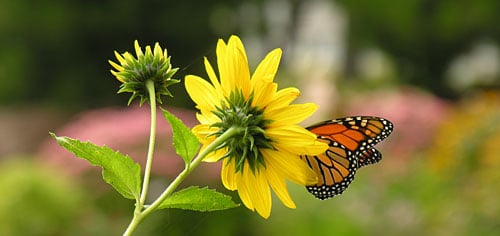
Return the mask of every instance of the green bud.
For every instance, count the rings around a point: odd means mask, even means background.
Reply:
[[[158,43],[155,43],[154,49],[153,51],[149,45],[145,47],[145,52],[143,52],[137,40],[135,40],[134,44],[136,55],[136,59],[131,53],[127,52],[120,54],[115,51],[115,55],[119,63],[116,63],[110,60],[108,61],[115,70],[111,70],[111,73],[122,83],[118,92],[119,93],[129,92],[133,93],[128,102],[129,105],[136,97],[140,98],[140,105],[149,100],[149,95],[147,94],[146,81],[150,80],[154,82],[156,100],[161,104],[161,95],[173,96],[167,87],[180,81],[172,78],[172,76],[177,72],[178,68],[172,68],[168,54],[166,49],[162,50]]]

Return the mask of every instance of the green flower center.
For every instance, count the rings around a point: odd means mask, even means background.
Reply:
[[[273,149],[272,142],[265,134],[265,128],[272,121],[263,119],[263,110],[251,106],[253,98],[253,94],[246,100],[241,92],[233,92],[226,101],[222,103],[221,107],[218,107],[214,114],[219,117],[221,121],[211,125],[220,129],[213,134],[218,137],[230,128],[236,128],[241,131],[217,148],[228,147],[228,152],[221,158],[228,158],[236,163],[236,172],[242,171],[246,160],[250,168],[254,172],[258,170],[262,165],[265,169],[264,159],[260,149],[265,148]]]

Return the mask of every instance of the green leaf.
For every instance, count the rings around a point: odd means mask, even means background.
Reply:
[[[162,109],[164,115],[167,120],[170,124],[172,128],[173,136],[173,145],[175,149],[177,154],[182,157],[182,158],[186,163],[190,163],[193,158],[197,152],[199,148],[199,142],[197,138],[191,131],[182,121],[166,110]]]
[[[174,193],[169,197],[162,202],[158,208],[158,209],[169,208],[175,208],[187,210],[199,211],[203,212],[210,211],[224,210],[240,206],[232,201],[230,196],[228,196],[211,189],[206,188],[208,187],[201,188],[197,186],[192,186]]]
[[[84,142],[66,137],[57,136],[53,133],[49,134],[55,138],[58,144],[74,154],[78,157],[87,160],[93,165],[102,167],[102,171],[103,179],[114,188],[122,195],[126,198],[131,199],[138,199],[140,194],[141,173],[141,169],[140,165],[134,162],[131,158],[116,151],[117,152],[106,146],[98,146],[89,142]]]

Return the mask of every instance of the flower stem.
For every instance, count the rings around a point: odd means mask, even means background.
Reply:
[[[123,234],[123,236],[128,236],[132,235],[132,234],[140,223],[141,221],[142,223],[143,216],[141,212],[136,210],[135,212],[134,210],[134,215],[126,230]],[[137,207],[136,208],[137,210]]]
[[[233,136],[242,132],[244,132],[244,129],[235,127],[231,127],[210,144],[201,152],[198,155],[191,163],[187,164],[183,171],[175,178],[165,190],[150,206],[146,208],[141,212],[143,204],[141,204],[140,208],[136,208],[133,218],[124,234],[122,235],[131,235],[135,229],[144,218],[151,213],[156,210],[165,199],[172,194],[175,190],[182,182],[201,162],[210,152],[215,151],[217,147],[226,141]]]
[[[167,197],[175,191],[175,190],[182,182],[201,162],[208,154],[216,149],[220,145],[228,139],[233,136],[241,132],[243,132],[243,128],[237,128],[231,127],[226,132],[221,135],[203,150],[190,164],[186,165],[185,169],[176,177],[162,194],[147,208],[143,212],[144,216],[148,214],[155,210]]]
[[[136,228],[145,216],[142,212],[147,195],[149,184],[151,169],[153,158],[155,142],[156,132],[156,104],[155,89],[154,82],[150,80],[146,80],[146,87],[148,91],[150,103],[151,116],[150,135],[148,151],[142,188],[139,201],[136,201],[133,218],[132,219],[123,235],[131,235]]]
[[[143,183],[142,191],[140,197],[139,207],[142,208],[145,202],[149,185],[150,176],[154,150],[155,145],[156,127],[156,98],[154,82],[151,80],[146,80],[146,87],[148,90],[150,104],[151,114],[151,122],[150,133],[149,146],[148,150]]]

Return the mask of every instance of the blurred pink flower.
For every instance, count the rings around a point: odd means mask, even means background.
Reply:
[[[106,108],[88,111],[84,112],[76,117],[73,121],[54,131],[59,136],[66,136],[84,141],[89,141],[98,145],[105,145],[131,157],[137,162],[144,166],[147,152],[147,146],[149,141],[150,119],[150,111],[148,106],[139,107],[138,105],[125,108]],[[175,151],[172,146],[171,130],[164,118],[162,113],[159,109],[157,112],[157,134],[154,161],[152,167],[153,173],[174,177],[183,169],[184,163],[180,157],[176,156]],[[80,174],[85,171],[91,169],[91,165],[85,160],[76,157],[71,153],[58,145],[55,140],[51,138],[47,138],[40,147],[38,153],[45,161],[52,163],[73,174]],[[192,127],[197,123],[194,112],[189,111],[176,108],[168,108],[168,110],[184,122],[188,127]],[[218,165],[209,165],[208,170],[206,166],[202,169],[210,174],[210,178],[218,179]]]
[[[410,87],[403,87],[402,89],[390,91],[379,91],[360,95],[346,103],[346,115],[369,115],[378,116],[386,118],[394,123],[394,132],[387,140],[378,145],[391,152],[394,157],[406,159],[413,153],[420,151],[428,146],[432,139],[438,126],[448,117],[450,108],[449,104],[445,101],[434,96]]]

